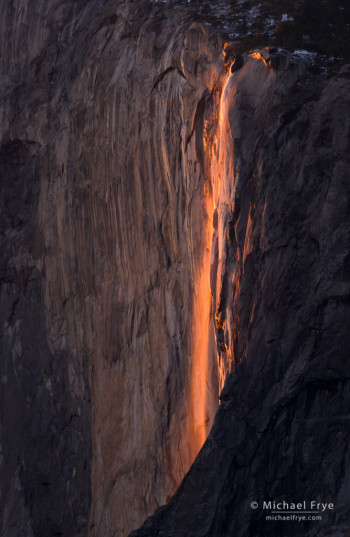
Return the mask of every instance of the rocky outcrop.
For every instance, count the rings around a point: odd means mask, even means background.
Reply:
[[[312,82],[301,64],[293,63],[287,54],[262,51],[224,63],[223,44],[213,32],[181,12],[144,2],[7,0],[1,15],[1,109],[0,156],[1,184],[1,489],[2,535],[125,536],[172,496],[196,456],[204,434],[209,431],[218,401],[218,385],[225,384],[212,432],[178,492],[136,535],[281,535],[281,526],[268,526],[260,511],[250,511],[249,502],[301,496],[335,502],[336,510],[318,526],[318,535],[345,531],[348,502],[347,480],[348,355],[348,218],[347,195],[349,91],[347,69],[326,82]],[[283,527],[285,535],[295,535],[295,526]],[[313,535],[314,527],[303,526],[304,535]]]

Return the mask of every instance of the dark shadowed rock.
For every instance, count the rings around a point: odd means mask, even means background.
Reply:
[[[237,54],[237,55],[234,56],[231,66],[231,73],[233,73],[237,71],[242,68],[244,64],[244,60],[242,55]]]

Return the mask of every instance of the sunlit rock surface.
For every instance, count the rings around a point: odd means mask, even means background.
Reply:
[[[349,398],[349,188],[348,184],[349,70],[325,82],[311,80],[302,63],[293,62],[288,55],[265,52],[244,56],[244,64],[231,75],[225,72],[220,38],[182,13],[146,3],[7,0],[1,12],[0,164],[1,180],[1,497],[1,532],[5,537],[62,535],[125,536],[172,496],[194,459],[216,411],[219,384],[225,386],[211,435],[175,497],[134,535],[212,536],[296,535],[295,527],[265,522],[260,512],[249,509],[250,502],[272,499],[333,501],[337,508],[318,525],[317,535],[346,535],[349,500],[348,436]],[[193,370],[195,348],[207,354],[206,377]],[[211,321],[208,317],[209,280],[213,296]],[[304,535],[314,536],[316,527],[301,526]],[[205,378],[197,393],[192,381]]]

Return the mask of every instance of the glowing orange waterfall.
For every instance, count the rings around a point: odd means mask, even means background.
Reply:
[[[212,229],[213,200],[209,190],[205,195],[206,220],[205,225],[205,247],[197,273],[195,282],[193,312],[192,361],[190,396],[192,414],[191,419],[193,429],[192,434],[192,447],[195,457],[202,446],[208,434],[208,430],[211,425],[213,414],[210,403],[211,382],[210,377],[210,356],[213,352],[212,299],[209,280],[211,247],[213,229]]]
[[[204,145],[207,152],[207,157],[211,163],[211,184],[206,183],[204,189],[204,206],[205,220],[204,224],[205,246],[197,271],[195,282],[193,310],[191,383],[190,390],[192,441],[193,456],[195,457],[205,441],[212,423],[216,408],[213,404],[214,399],[218,405],[218,394],[213,395],[211,372],[212,360],[215,352],[213,318],[212,311],[212,296],[210,288],[210,273],[211,251],[213,235],[213,213],[218,203],[220,193],[223,187],[221,179],[222,171],[225,167],[225,152],[224,147],[226,140],[224,129],[226,124],[223,116],[224,112],[223,108],[224,104],[226,86],[229,80],[229,73],[224,80],[219,109],[218,127],[211,147],[207,147],[208,140],[204,140]]]
[[[216,150],[213,154],[211,160],[211,174],[214,203],[215,208],[221,203],[225,203],[227,199],[227,188],[226,181],[228,173],[227,167],[230,167],[230,152],[232,141],[227,113],[226,112],[227,93],[230,80],[230,75],[228,72],[225,77],[220,101],[219,112],[219,121],[217,133],[214,142]],[[233,89],[234,88],[230,88],[232,93]]]
[[[225,255],[225,228],[226,222],[232,208],[233,201],[232,198],[234,174],[233,156],[234,152],[234,146],[228,114],[228,109],[232,104],[236,91],[234,80],[229,71],[225,78],[221,95],[219,110],[219,120],[216,139],[214,140],[215,150],[212,154],[211,161],[211,169],[212,187],[214,202],[214,207],[217,211],[217,235],[218,257],[216,281],[217,285],[216,291],[217,303],[214,305],[216,325],[218,329],[225,330],[226,319],[221,317],[218,311],[219,307],[220,287],[222,280],[222,271],[226,264]],[[218,362],[219,392],[222,389],[227,375],[231,370],[233,362],[233,357],[229,348],[222,342],[220,358]]]

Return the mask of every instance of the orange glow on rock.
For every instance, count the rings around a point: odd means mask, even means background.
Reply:
[[[267,66],[266,60],[265,59],[263,55],[259,52],[255,52],[251,54],[252,57],[256,59],[261,61]]]
[[[221,288],[226,262],[226,253],[225,249],[226,237],[226,223],[232,210],[234,185],[234,141],[228,113],[233,105],[236,93],[235,76],[228,70],[224,77],[218,113],[219,118],[215,144],[216,150],[212,152],[210,164],[214,207],[217,212],[217,250],[216,297],[215,312],[216,334],[216,345],[218,352],[218,373],[219,391],[223,388],[227,375],[231,372],[234,361],[232,351],[227,344],[226,337],[226,319],[220,311],[220,300]]]

